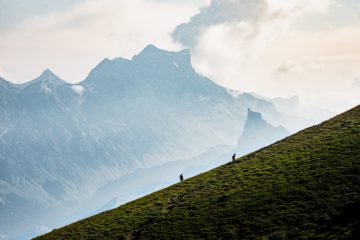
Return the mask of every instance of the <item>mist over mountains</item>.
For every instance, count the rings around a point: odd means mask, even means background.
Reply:
[[[290,135],[290,134],[285,128],[281,126],[275,127],[266,122],[262,117],[260,113],[252,111],[251,109],[248,109],[247,119],[245,123],[243,132],[238,141],[237,146],[235,150],[242,155],[244,155],[252,152],[284,138]]]
[[[93,197],[97,191],[108,184],[132,173],[138,169],[151,168],[173,162],[191,160],[215,147],[222,146],[235,146],[242,133],[246,119],[252,130],[258,129],[256,112],[248,112],[249,107],[252,111],[261,113],[262,117],[281,132],[269,132],[264,138],[269,143],[287,134],[286,129],[293,132],[312,124],[311,120],[300,118],[278,111],[272,102],[247,93],[235,93],[194,72],[189,51],[168,52],[150,45],[130,60],[121,58],[111,60],[105,59],[93,69],[85,80],[78,84],[70,84],[62,80],[49,70],[44,71],[38,78],[25,84],[17,85],[0,78],[0,234],[23,238],[25,233],[36,234],[36,229],[44,225],[54,223],[56,218],[63,218],[78,213],[78,209]],[[250,142],[245,138],[238,141],[247,149],[256,149],[259,145]],[[229,147],[224,147],[215,154],[213,161],[229,151]],[[179,171],[187,165],[179,164]],[[144,182],[148,181],[145,177],[137,181]],[[133,195],[147,193],[143,190]],[[249,113],[255,117],[249,119]],[[112,199],[103,199],[103,203]],[[82,211],[90,211],[90,207]],[[118,188],[125,192],[125,188]]]

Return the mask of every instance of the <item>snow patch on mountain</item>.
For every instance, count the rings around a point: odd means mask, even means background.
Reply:
[[[84,86],[80,85],[72,85],[71,88],[74,92],[80,96],[82,96],[85,90]]]
[[[6,205],[6,203],[0,196],[0,204]]]
[[[179,69],[179,65],[174,61],[172,61],[172,64],[178,69]]]
[[[231,95],[236,98],[237,97],[242,94],[244,93],[242,91],[230,89],[226,88],[227,92]]]
[[[25,88],[32,84],[38,83],[42,83],[43,86],[44,84],[44,89],[48,89],[44,91],[48,91],[50,87],[48,86],[56,86],[54,87],[60,86],[67,83],[65,81],[61,79],[50,70],[48,69],[47,69],[41,73],[41,75],[33,80],[23,84],[18,84],[21,88]]]

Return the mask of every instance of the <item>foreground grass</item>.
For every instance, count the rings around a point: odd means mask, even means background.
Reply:
[[[319,125],[307,129],[265,148],[210,171],[117,208],[94,216],[53,231],[36,239],[191,239],[360,239],[360,106]]]

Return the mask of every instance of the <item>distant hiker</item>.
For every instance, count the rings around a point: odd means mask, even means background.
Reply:
[[[184,179],[182,173],[180,176],[180,181],[183,181]]]
[[[235,152],[232,156],[232,161],[235,161],[236,155],[236,154]]]

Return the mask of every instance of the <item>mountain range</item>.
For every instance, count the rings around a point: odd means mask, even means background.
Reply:
[[[94,210],[92,205],[85,209],[84,204],[96,195],[97,191],[108,184],[132,173],[139,169],[144,169],[182,160],[191,160],[217,146],[235,146],[243,130],[248,114],[248,108],[259,113],[272,125],[284,135],[283,126],[291,132],[297,131],[313,123],[308,120],[277,111],[273,103],[247,93],[235,93],[198,74],[192,67],[190,52],[186,50],[175,52],[165,51],[150,45],[131,59],[118,58],[111,60],[105,59],[96,66],[83,81],[77,84],[70,84],[62,80],[49,70],[44,71],[38,78],[25,84],[15,84],[0,78],[0,234],[18,237],[25,232],[34,234],[34,229],[42,229],[66,216],[73,216],[81,208],[83,212]],[[256,129],[256,122],[248,119],[249,131]],[[214,158],[226,153],[230,148],[225,147]],[[243,140],[240,139],[241,146],[245,146]],[[275,139],[271,138],[267,143],[271,143]]]
[[[318,125],[306,129],[268,146],[204,173],[178,183],[116,208],[76,222],[55,230],[35,239],[70,239],[223,239],[360,239],[360,150],[359,146],[360,136],[360,105],[348,111]]]

